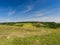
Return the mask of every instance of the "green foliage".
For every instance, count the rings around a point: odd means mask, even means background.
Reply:
[[[60,23],[50,22],[9,22],[7,23],[0,23],[0,25],[5,25],[18,26],[23,27],[25,23],[27,27],[28,24],[30,24],[33,26],[31,27],[37,27],[38,28],[42,27],[47,28],[60,28]]]
[[[51,28],[57,28],[57,24],[53,22],[48,22],[50,23],[46,23],[46,27]]]

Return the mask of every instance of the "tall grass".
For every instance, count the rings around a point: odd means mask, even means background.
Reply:
[[[18,23],[20,24],[14,24],[12,25],[8,24],[4,24],[2,25],[1,23],[0,28],[0,45],[60,45],[60,28],[52,27],[55,26],[55,23],[50,24],[52,23],[20,23],[22,24]],[[19,27],[19,25],[20,25],[20,26]],[[21,27],[21,25],[22,25],[22,26]],[[58,24],[58,26],[59,26],[59,25]],[[49,26],[50,26],[50,27],[49,28]]]

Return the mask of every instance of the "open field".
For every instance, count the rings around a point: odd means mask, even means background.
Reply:
[[[42,28],[44,27],[39,28],[33,27],[29,24],[28,25],[24,25],[23,27],[16,26],[4,25],[0,25],[0,45],[60,45],[60,28],[55,28],[57,29],[53,28]]]

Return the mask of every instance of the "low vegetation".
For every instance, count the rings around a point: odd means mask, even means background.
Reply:
[[[60,23],[50,22],[14,22],[10,23],[0,23],[0,45],[60,45]]]

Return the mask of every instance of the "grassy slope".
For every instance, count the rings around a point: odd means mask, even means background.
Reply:
[[[56,29],[42,28],[32,28],[32,27],[27,29],[27,28],[22,27],[24,28],[20,27],[14,26],[0,25],[0,45],[60,45],[60,29]]]

